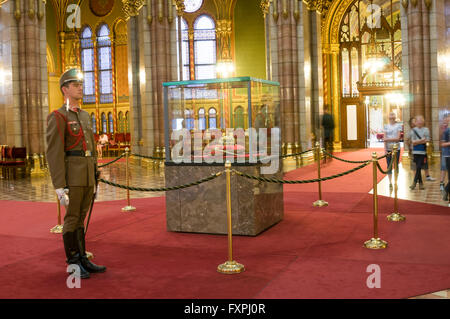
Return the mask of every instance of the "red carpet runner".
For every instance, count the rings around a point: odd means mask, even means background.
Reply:
[[[407,201],[400,201],[400,211],[408,217],[405,223],[389,223],[385,218],[392,208],[392,199],[380,197],[380,237],[389,242],[388,249],[375,251],[363,248],[363,242],[372,236],[372,197],[368,193],[372,185],[371,166],[355,173],[323,184],[324,198],[331,206],[323,208],[314,208],[311,203],[317,199],[317,184],[285,186],[285,219],[257,237],[234,237],[234,255],[236,260],[244,264],[247,270],[240,275],[223,275],[216,272],[216,266],[227,259],[227,236],[166,232],[165,227],[165,202],[163,197],[131,200],[137,212],[121,213],[121,207],[125,206],[125,201],[100,202],[96,204],[87,239],[87,249],[95,254],[95,262],[109,267],[105,274],[93,274],[90,279],[82,281],[82,289],[70,289],[66,287],[65,259],[61,236],[48,233],[56,220],[56,204],[25,202],[0,201],[0,237],[2,252],[0,259],[0,298],[404,298],[450,288],[450,213],[449,208]],[[381,266],[381,288],[367,288],[366,281],[369,274],[366,270],[371,263]],[[355,166],[334,160],[323,168],[323,176],[328,176]],[[286,179],[317,177],[313,165],[286,174]],[[371,158],[368,149],[339,155],[348,159],[362,159]]]

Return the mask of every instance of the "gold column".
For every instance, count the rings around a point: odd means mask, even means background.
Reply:
[[[330,44],[330,51],[332,59],[332,85],[331,83],[332,91],[332,112],[334,119],[335,124],[334,135],[333,149],[336,151],[340,151],[342,148],[340,125],[341,120],[340,113],[340,97],[339,64],[339,44]]]

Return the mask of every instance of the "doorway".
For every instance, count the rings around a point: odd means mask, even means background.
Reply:
[[[398,92],[392,91],[385,94],[375,94],[363,96],[363,101],[366,117],[366,146],[370,148],[384,148],[384,126],[389,123],[389,113],[391,112],[396,113],[397,123],[402,126],[402,135],[404,130],[404,124],[403,107],[405,104],[404,96]]]

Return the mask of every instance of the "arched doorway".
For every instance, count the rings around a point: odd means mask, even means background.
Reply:
[[[403,88],[402,61],[402,46],[400,16],[401,5],[400,0],[343,0],[334,2],[325,22],[327,27],[323,35],[324,51],[324,66],[328,66],[329,81],[328,85],[331,93],[326,99],[332,103],[333,111],[340,125],[336,128],[335,139],[342,143],[342,147],[351,148],[358,148],[374,146],[379,148],[384,125],[388,122],[388,112],[395,112],[399,121],[403,121],[403,109],[405,101],[401,93]]]

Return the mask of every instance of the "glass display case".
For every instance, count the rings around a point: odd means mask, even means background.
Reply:
[[[165,149],[166,163],[211,163],[215,161],[229,160],[239,162],[259,162],[264,156],[276,154],[280,154],[281,128],[280,116],[279,83],[248,77],[238,77],[234,78],[186,81],[163,83],[164,93]]]

